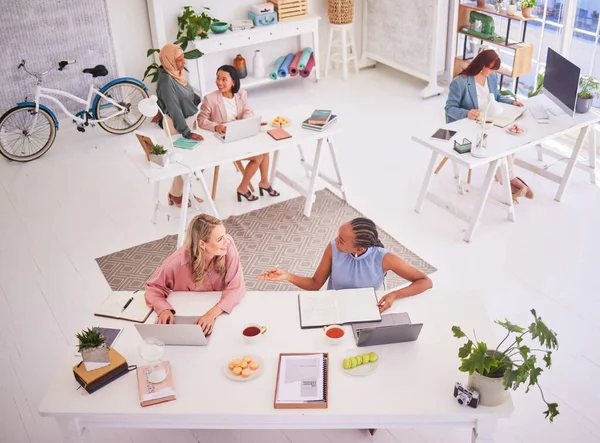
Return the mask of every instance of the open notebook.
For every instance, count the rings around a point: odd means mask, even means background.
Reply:
[[[503,103],[498,103],[502,108],[502,113],[492,118],[494,126],[502,127],[503,128],[508,126],[514,122],[526,111],[526,107],[520,107],[509,104]]]
[[[138,291],[112,291],[109,295],[99,307],[94,314],[98,316],[119,319],[142,323],[146,321],[153,310],[146,305],[143,289]],[[127,302],[132,298],[131,304]],[[126,305],[128,306],[123,309]]]
[[[310,292],[302,292],[298,295],[301,329],[314,328],[335,324],[359,323],[366,322],[381,321],[381,315],[378,308],[375,290],[371,288],[362,288],[360,289],[334,290]]]

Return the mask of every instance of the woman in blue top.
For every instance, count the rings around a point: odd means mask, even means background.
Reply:
[[[426,275],[411,266],[397,256],[387,251],[379,239],[377,230],[373,221],[365,218],[356,218],[340,227],[336,238],[327,245],[319,266],[312,277],[303,277],[292,274],[280,269],[270,269],[258,276],[259,279],[277,281],[286,280],[302,289],[313,291],[319,290],[328,279],[328,289],[336,290],[358,288],[373,288],[377,290],[381,288],[387,271],[392,271],[401,277],[411,282],[409,286],[389,293],[380,300],[379,307],[381,312],[389,309],[395,300],[406,297],[419,294],[432,287],[432,282]]]
[[[523,103],[504,96],[500,92],[496,71],[501,67],[501,60],[494,50],[489,49],[479,53],[471,62],[450,84],[448,96],[445,106],[446,122],[450,123],[465,118],[476,120],[481,119],[489,102],[489,94],[493,95],[495,101],[521,107]],[[517,198],[521,196],[533,198],[534,194],[524,181],[514,175],[514,154],[507,157],[513,199],[518,202]]]

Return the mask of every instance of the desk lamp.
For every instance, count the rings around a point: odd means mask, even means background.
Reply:
[[[494,117],[502,113],[504,111],[498,102],[497,102],[493,93],[488,94],[488,104],[486,107],[481,125],[482,127],[480,136],[474,148],[471,149],[472,156],[479,158],[484,158],[489,155],[486,148],[487,143],[485,139],[485,129],[488,116],[490,117]]]
[[[148,98],[141,100],[138,105],[138,110],[145,116],[150,118],[155,116],[159,111],[163,118],[163,124],[164,128],[168,135],[170,144],[170,156],[172,157],[175,151],[171,134],[166,117],[162,110],[160,108],[157,103],[158,99],[156,95],[153,95]]]

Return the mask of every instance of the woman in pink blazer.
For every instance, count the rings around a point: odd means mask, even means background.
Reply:
[[[207,95],[203,98],[200,111],[197,120],[200,127],[204,129],[218,132],[222,134],[226,132],[226,122],[252,117],[254,113],[247,103],[247,92],[240,89],[240,79],[234,67],[230,65],[225,65],[218,68],[216,82],[218,90]],[[261,179],[259,183],[259,189],[261,197],[265,191],[272,197],[281,195],[272,188],[268,180],[270,157],[268,153],[247,158],[248,162],[241,182],[237,189],[237,198],[239,203],[243,197],[250,201],[254,201],[259,199],[248,190],[251,179],[260,168]]]

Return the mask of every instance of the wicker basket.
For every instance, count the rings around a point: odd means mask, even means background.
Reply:
[[[353,22],[354,4],[354,0],[328,0],[328,15],[330,23],[335,24],[348,24]]]

